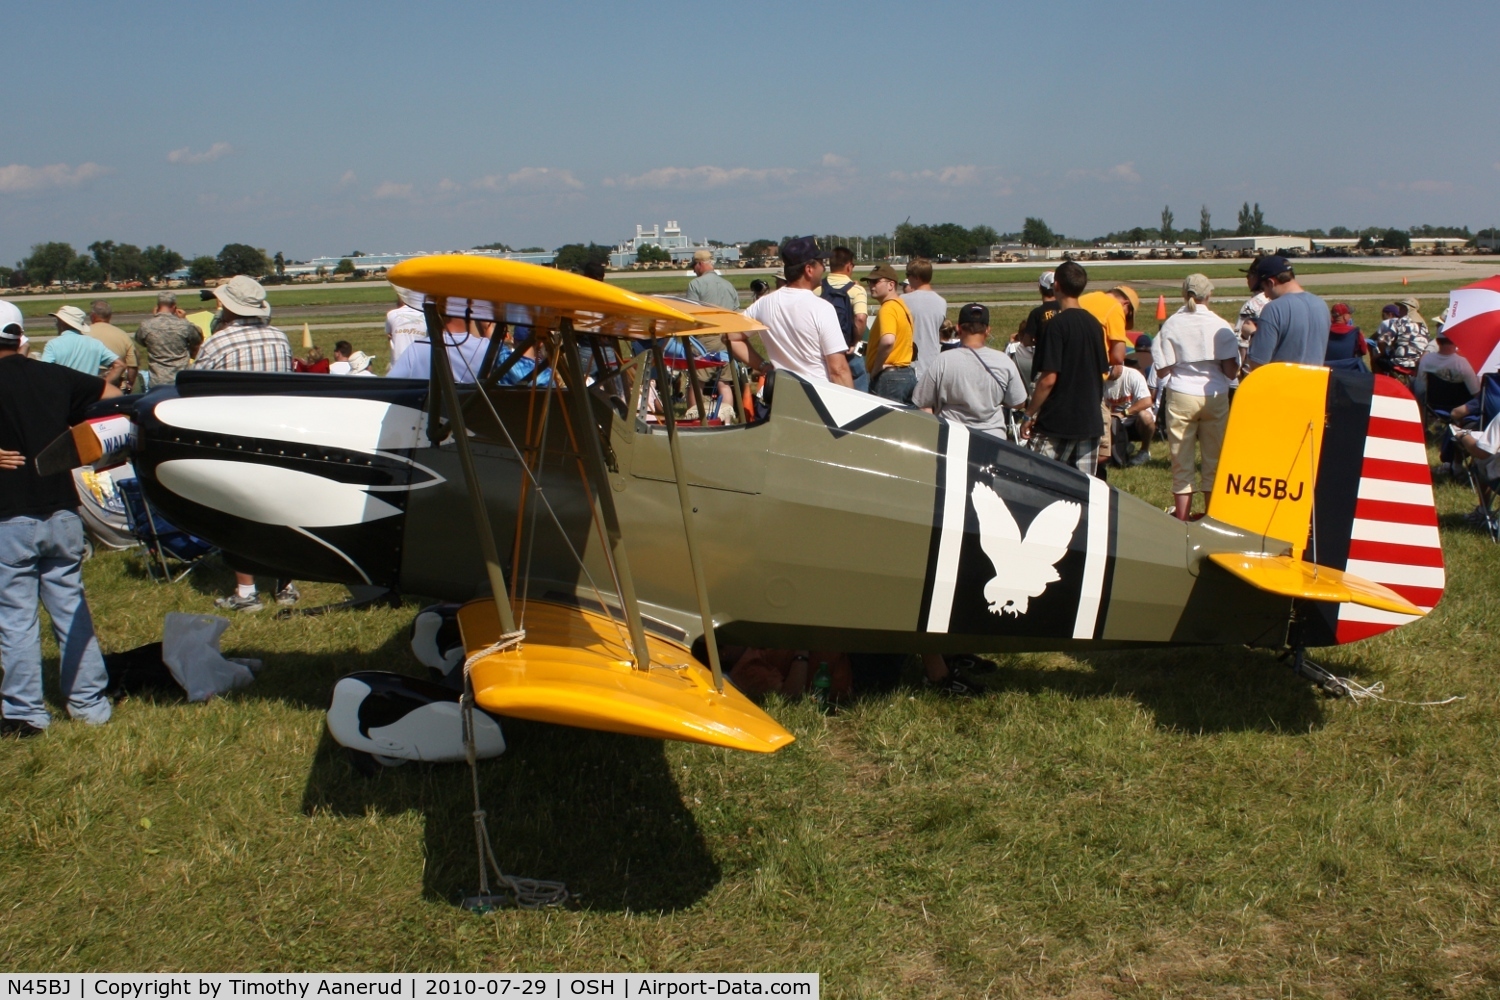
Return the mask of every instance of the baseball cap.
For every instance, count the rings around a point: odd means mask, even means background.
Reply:
[[[90,326],[87,315],[80,308],[69,305],[61,306],[57,311],[47,314],[59,320],[69,327],[81,333],[86,332]]]
[[[21,311],[14,304],[7,301],[0,300],[0,343],[10,346],[11,342],[19,343],[24,334],[24,320]]]
[[[1114,287],[1109,291],[1121,293],[1130,303],[1132,310],[1139,311],[1140,301],[1139,295],[1132,287],[1122,284]]]
[[[228,311],[241,316],[266,318],[270,316],[271,310],[263,286],[254,279],[246,275],[236,275],[227,282],[214,288],[213,293],[223,307]]]
[[[1288,259],[1280,255],[1267,255],[1256,258],[1245,273],[1255,276],[1259,280],[1273,278],[1281,273],[1294,271]]]
[[[1393,303],[1385,305],[1382,309],[1382,315],[1391,316],[1399,316],[1400,310],[1399,306]]]
[[[708,262],[712,263],[714,259],[713,251],[708,249],[700,249],[695,251],[693,258],[693,262]]]
[[[1346,303],[1340,302],[1334,304],[1330,310],[1331,314],[1336,315],[1348,316],[1351,315],[1351,309]]]
[[[1051,291],[1055,285],[1055,271],[1046,271],[1040,275],[1038,283],[1041,289]]]
[[[1138,351],[1151,351],[1153,347],[1153,342],[1151,337],[1147,334],[1142,333],[1136,340],[1134,344],[1134,349]]]
[[[890,280],[899,285],[903,279],[889,263],[881,263],[872,268],[870,272],[861,280],[865,282],[873,282],[882,278]]]
[[[990,320],[989,309],[980,303],[970,303],[963,306],[959,311],[957,321],[960,326],[973,325],[988,326]]]
[[[1416,297],[1410,296],[1396,300],[1396,304],[1404,306],[1411,312],[1416,313],[1420,313],[1420,302]]]
[[[790,239],[780,247],[779,253],[784,265],[791,266],[805,263],[821,259],[821,255],[814,237],[808,236]]]
[[[1191,273],[1184,279],[1182,290],[1185,296],[1190,295],[1200,303],[1207,299],[1214,293],[1214,286],[1209,278],[1201,273]]]

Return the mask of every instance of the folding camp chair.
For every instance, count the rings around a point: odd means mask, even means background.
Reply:
[[[143,493],[138,478],[131,478],[117,482],[116,486],[124,502],[131,533],[144,548],[147,572],[155,582],[178,582],[203,560],[220,550],[208,543],[173,526],[152,510]]]
[[[1426,390],[1423,400],[1425,422],[1430,432],[1439,432],[1451,422],[1451,411],[1475,398],[1468,390],[1464,381],[1451,381],[1439,378],[1429,374],[1425,380]]]
[[[1481,464],[1470,456],[1464,455],[1464,467],[1478,503],[1475,509],[1468,517],[1470,521],[1484,527],[1493,541],[1500,543],[1500,511],[1497,507],[1497,497],[1500,493],[1500,481],[1491,480],[1485,475]],[[1482,376],[1477,419],[1465,419],[1464,424],[1478,429],[1486,428],[1500,413],[1500,373],[1489,373]]]

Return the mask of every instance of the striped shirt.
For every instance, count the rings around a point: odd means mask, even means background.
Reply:
[[[284,333],[271,325],[266,319],[238,317],[204,343],[194,364],[194,369],[260,372],[293,372],[291,347]]]

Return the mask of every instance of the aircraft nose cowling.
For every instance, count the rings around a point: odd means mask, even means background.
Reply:
[[[424,442],[423,384],[393,383],[367,387],[349,384],[377,381],[334,377],[237,375],[228,378],[192,379],[177,392],[142,400],[135,412],[139,444],[134,463],[145,493],[161,518],[234,554],[238,561],[284,577],[398,587],[405,514],[410,491],[442,484],[443,478],[413,458]]]

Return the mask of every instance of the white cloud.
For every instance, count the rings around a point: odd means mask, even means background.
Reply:
[[[170,151],[167,155],[168,162],[189,165],[194,165],[212,162],[221,158],[233,152],[233,146],[227,142],[215,142],[208,149],[201,152],[194,152],[187,146]]]
[[[456,191],[461,190],[461,185],[447,178],[443,178],[437,185],[437,190],[441,193],[450,193]]]
[[[474,186],[479,189],[498,192],[515,190],[550,191],[571,191],[580,190],[585,186],[570,171],[558,168],[542,167],[525,167],[508,174],[487,175],[474,182]]]
[[[412,184],[404,184],[387,181],[377,186],[373,191],[371,196],[377,199],[411,199],[414,189]]]
[[[1072,181],[1081,180],[1092,180],[1108,182],[1137,183],[1141,181],[1141,175],[1135,170],[1133,161],[1126,161],[1104,169],[1078,169],[1070,170],[1065,174],[1065,178]]]
[[[930,182],[948,186],[968,186],[980,182],[980,169],[973,165],[945,166],[939,170],[928,169],[913,173],[897,172],[890,174],[891,179],[900,182]]]
[[[664,167],[651,170],[639,175],[605,179],[605,186],[629,189],[676,190],[708,190],[740,184],[788,183],[799,173],[793,168],[751,168],[743,167],[727,168],[705,165],[694,167]]]
[[[357,182],[357,175],[355,171],[351,169],[345,171],[341,176],[337,184],[339,188],[350,186]]]
[[[823,167],[830,168],[841,168],[850,166],[851,162],[848,158],[832,153],[827,153],[822,158],[821,162]]]
[[[108,173],[109,169],[93,162],[87,162],[74,167],[61,163],[38,167],[16,164],[0,167],[0,193],[20,193],[52,188],[76,186],[94,178]]]

